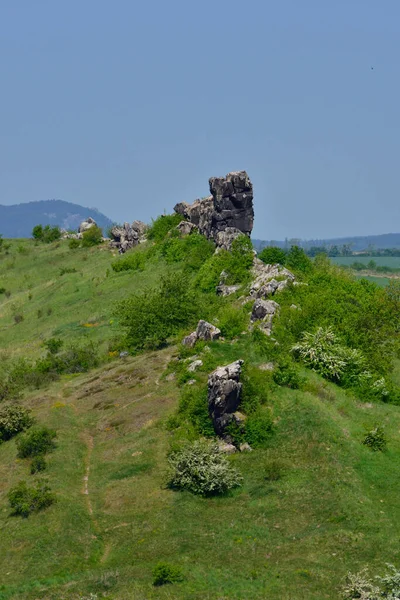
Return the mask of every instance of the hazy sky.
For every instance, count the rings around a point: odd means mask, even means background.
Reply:
[[[55,198],[97,207],[115,221],[148,220],[182,200],[189,201],[208,194],[208,177],[246,168],[254,184],[256,217],[253,236],[268,239],[326,237],[400,231],[400,0],[142,0],[0,0],[0,203],[7,204]]]

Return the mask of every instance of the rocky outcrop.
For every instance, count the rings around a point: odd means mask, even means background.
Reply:
[[[192,348],[198,340],[207,341],[213,341],[219,338],[221,334],[221,330],[209,323],[201,319],[198,323],[196,331],[191,333],[182,340],[182,344]]]
[[[237,410],[240,403],[240,398],[242,386],[240,382],[241,369],[243,361],[239,360],[226,366],[219,367],[208,376],[208,410],[213,423],[214,429],[219,436],[223,436],[225,430],[227,426],[234,418],[234,414]]]
[[[184,220],[179,223],[176,228],[180,233],[182,236],[188,235],[198,228],[195,225],[189,221]]]
[[[253,226],[254,217],[253,200],[253,187],[248,175],[245,171],[227,173],[227,177],[213,177],[209,179],[210,196],[200,200],[196,200],[193,204],[180,203],[175,206],[174,210],[197,227],[199,231],[209,239],[213,239],[219,247],[229,249],[232,242],[238,235],[245,234],[250,236]]]
[[[265,263],[259,259],[255,257],[252,270],[253,280],[250,289],[250,296],[254,298],[264,298],[271,296],[285,288],[289,283],[293,283],[295,280],[295,276],[286,268],[278,264],[273,265]]]
[[[111,230],[112,241],[110,243],[110,248],[117,248],[121,255],[131,248],[137,245],[141,242],[145,240],[145,236],[148,226],[144,223],[140,221],[135,221],[131,224],[126,222],[121,226],[114,226]]]
[[[279,304],[271,300],[264,300],[259,298],[255,300],[252,310],[250,319],[252,323],[260,320],[260,329],[269,336],[272,329],[272,322],[275,315],[279,309]]]
[[[78,233],[82,234],[83,233],[92,227],[97,226],[97,224],[95,220],[93,218],[89,217],[84,221],[82,221],[79,227],[78,232]]]

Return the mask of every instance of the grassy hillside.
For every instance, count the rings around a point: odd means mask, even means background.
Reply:
[[[181,334],[171,337],[169,345],[122,358],[109,356],[109,341],[123,337],[113,313],[116,303],[134,292],[156,286],[165,271],[178,271],[186,259],[171,260],[171,247],[152,257],[139,269],[116,272],[110,267],[114,258],[106,247],[70,250],[66,243],[36,246],[30,240],[13,241],[8,255],[0,254],[0,285],[12,294],[0,296],[0,347],[5,363],[21,356],[36,359],[44,354],[43,341],[56,336],[73,345],[89,339],[99,349],[102,365],[87,373],[66,375],[37,389],[23,389],[22,404],[31,408],[37,422],[57,430],[57,447],[48,457],[46,476],[58,500],[54,505],[25,519],[11,515],[6,494],[20,479],[32,481],[27,460],[17,458],[17,437],[0,445],[0,541],[1,600],[90,599],[143,600],[153,598],[244,600],[251,599],[314,600],[338,598],[343,576],[368,565],[372,573],[380,573],[386,561],[400,565],[398,542],[400,524],[400,406],[364,398],[357,390],[341,388],[312,371],[296,365],[301,384],[298,390],[273,382],[269,374],[258,368],[267,362],[281,360],[286,343],[290,344],[310,320],[357,328],[368,327],[372,320],[343,322],[329,279],[326,288],[333,298],[330,307],[321,275],[297,274],[309,285],[287,290],[278,299],[283,309],[275,329],[280,348],[272,340],[261,341],[251,333],[230,335],[225,323],[225,339],[193,350],[202,357],[203,366],[194,376],[196,389],[205,389],[208,373],[217,366],[244,357],[252,380],[265,384],[262,410],[273,414],[274,432],[263,447],[228,458],[243,475],[243,486],[222,497],[200,497],[166,487],[167,452],[182,437],[196,435],[190,423],[173,424],[182,395],[189,387],[184,376]],[[242,319],[240,293],[226,301],[197,291],[197,299],[208,319],[218,316],[219,324]],[[152,568],[161,560],[180,567],[185,578],[178,584],[153,587]],[[384,427],[388,443],[387,452],[373,452],[361,443],[366,431],[378,424]],[[344,274],[342,295],[363,293],[362,284],[355,284]],[[384,302],[384,292],[371,287],[365,304],[375,311],[375,299]],[[400,383],[399,361],[386,376],[395,385]],[[317,291],[323,299],[317,313],[309,298]],[[391,351],[386,339],[374,338],[371,349],[385,342],[388,360]],[[378,309],[372,314],[377,329],[381,317]],[[349,333],[349,342],[356,346],[358,337]],[[295,301],[303,311],[289,308]],[[188,281],[199,276],[196,268]]]

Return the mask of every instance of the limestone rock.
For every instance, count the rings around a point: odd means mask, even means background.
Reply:
[[[203,361],[199,359],[197,360],[193,360],[195,361],[191,362],[187,369],[189,372],[193,372],[203,365]]]
[[[184,220],[179,223],[176,228],[181,234],[182,235],[189,235],[193,230],[197,230],[197,227],[192,223],[190,221]]]
[[[253,201],[253,187],[248,175],[245,171],[228,173],[226,177],[210,177],[209,184],[211,196],[202,199],[198,199],[192,205],[182,202],[177,204],[173,210],[182,215],[198,228],[199,232],[218,243],[217,236],[228,229],[234,230],[220,238],[221,248],[231,244],[233,234],[243,234],[250,235],[253,227],[254,216]]]
[[[82,221],[79,227],[78,232],[78,233],[82,234],[83,233],[89,229],[94,226],[97,226],[97,224],[93,218],[89,217],[84,221]]]
[[[220,329],[209,323],[201,319],[198,323],[196,331],[197,339],[205,341],[212,341],[217,339],[220,337],[221,333]]]
[[[274,369],[274,363],[270,362],[262,364],[258,366],[258,368],[263,371],[273,371]]]
[[[253,280],[250,289],[250,296],[254,298],[264,298],[273,295],[286,287],[289,282],[295,282],[295,276],[286,268],[278,264],[273,265],[262,263],[264,262],[255,257],[252,270]],[[278,282],[276,278],[281,279]]]
[[[121,226],[114,226],[111,230],[112,241],[109,245],[113,248],[117,248],[121,254],[135,246],[145,239],[145,235],[148,227],[145,223],[137,220],[130,224],[126,222]]]
[[[237,451],[236,447],[232,444],[221,440],[220,442],[219,440],[218,446],[219,452],[226,454],[233,454]]]
[[[222,284],[222,285],[217,286],[216,291],[217,295],[225,297],[237,292],[240,288],[242,286],[238,285],[233,285],[229,286],[229,285]]]
[[[184,345],[189,347],[190,348],[194,347],[197,341],[197,336],[196,332],[193,332],[187,336],[183,338],[182,343]]]
[[[218,435],[222,435],[226,427],[233,419],[233,414],[237,411],[240,401],[240,397],[242,386],[239,380],[241,373],[242,359],[223,367],[219,367],[209,375],[208,382],[208,403],[209,413],[213,422],[214,429]]]
[[[244,443],[242,443],[239,448],[240,452],[251,452],[253,450],[250,445],[246,442]]]
[[[216,247],[217,245],[217,250],[221,250],[221,249],[229,251],[232,249],[232,244],[234,240],[243,235],[243,232],[238,229],[234,227],[228,227],[222,231],[218,231],[215,237]]]
[[[251,321],[254,322],[258,320],[262,320],[266,317],[275,315],[275,314],[279,308],[279,304],[274,301],[270,300],[263,300],[259,298],[254,303],[251,315]]]

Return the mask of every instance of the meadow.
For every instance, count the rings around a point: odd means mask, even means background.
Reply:
[[[400,257],[390,256],[371,256],[355,255],[357,256],[333,257],[331,259],[331,261],[339,265],[349,266],[355,262],[362,263],[366,265],[371,261],[375,262],[377,266],[387,266],[396,269],[400,269]]]

